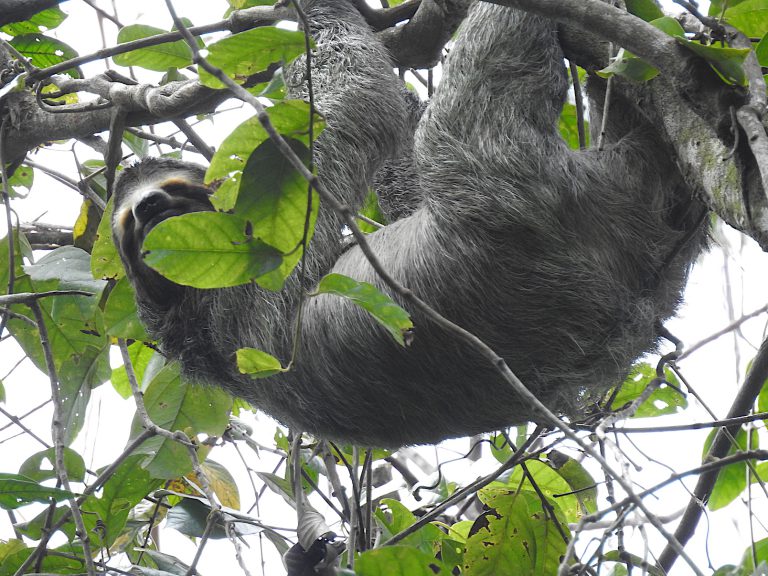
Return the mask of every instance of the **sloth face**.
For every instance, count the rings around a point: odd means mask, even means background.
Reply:
[[[115,186],[115,208],[112,222],[113,238],[130,279],[134,285],[140,298],[148,298],[158,303],[166,303],[175,298],[181,287],[164,278],[144,263],[142,245],[148,233],[159,223],[171,217],[193,212],[214,210],[209,198],[212,191],[203,185],[204,169],[194,164],[163,158],[150,158],[123,171]]]

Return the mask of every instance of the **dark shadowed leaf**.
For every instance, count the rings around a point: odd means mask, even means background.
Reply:
[[[708,62],[711,66],[725,82],[745,87],[747,80],[743,67],[743,63],[750,52],[750,49],[724,47],[713,45],[706,46],[699,43],[682,38],[678,38],[678,42]]]
[[[54,6],[35,14],[24,21],[11,23],[4,26],[0,27],[0,31],[12,36],[34,33],[43,33],[51,30],[59,26],[68,16],[58,6]]]

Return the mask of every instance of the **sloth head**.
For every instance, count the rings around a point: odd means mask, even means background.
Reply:
[[[143,259],[142,243],[149,232],[159,223],[171,217],[192,212],[210,211],[214,209],[209,199],[212,190],[204,186],[205,169],[199,165],[168,158],[149,158],[122,171],[115,185],[115,199],[112,223],[113,238],[128,275],[142,300],[148,299],[158,304],[171,304],[177,297],[181,287],[166,279],[146,265]]]

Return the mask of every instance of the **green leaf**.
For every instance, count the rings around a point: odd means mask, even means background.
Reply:
[[[768,31],[768,0],[745,0],[740,2],[730,1],[724,15],[727,21],[746,35],[746,36],[762,38]]]
[[[302,239],[307,218],[309,185],[305,178],[293,167],[271,139],[262,142],[250,156],[243,173],[234,213],[252,224],[252,235],[285,253],[284,261],[278,268],[257,280],[262,287],[276,291],[281,289],[285,280],[300,260],[302,255]],[[311,240],[317,216],[320,199],[314,188],[311,192],[311,208],[307,230],[307,243]],[[286,139],[289,145],[305,164],[309,165],[309,151],[301,141]]]
[[[389,331],[393,338],[402,346],[406,344],[404,336],[413,328],[413,324],[408,313],[394,302],[390,297],[382,293],[374,285],[364,282],[360,282],[346,276],[334,273],[326,276],[322,279],[317,288],[315,294],[333,294],[347,298],[370,313],[374,318],[378,322]]]
[[[247,161],[255,149],[269,137],[256,116],[254,116],[240,124],[223,142],[212,158],[205,178],[207,183],[222,180],[212,200],[218,210],[230,210],[234,207],[241,176]],[[285,137],[298,140],[309,147],[309,127],[310,109],[308,103],[296,99],[279,103],[268,109],[269,118],[276,130]],[[312,135],[316,138],[325,126],[319,114],[314,114]]]
[[[282,253],[256,238],[249,231],[250,225],[243,219],[234,215],[218,212],[196,212],[173,217],[161,222],[150,231],[143,244],[145,262],[164,276],[178,284],[204,289],[236,286],[247,283],[277,268],[282,263]]]
[[[607,78],[614,74],[621,75],[633,81],[642,83],[650,80],[659,74],[659,70],[647,63],[628,51],[621,49],[614,60],[605,68],[596,73],[602,77]],[[650,24],[669,35],[676,37],[684,37],[685,32],[679,22],[672,18],[664,16],[650,21]]]
[[[232,403],[232,397],[220,388],[208,386],[196,386],[182,380],[179,374],[178,365],[170,364],[162,369],[153,379],[145,393],[144,400],[150,419],[159,426],[167,430],[184,432],[188,437],[193,438],[200,434],[215,436],[221,435],[228,424],[228,418]],[[179,443],[162,437],[154,437],[145,442],[138,448],[137,453],[147,454],[141,465],[155,478],[171,479],[188,473],[192,468],[186,447]],[[132,423],[131,438],[135,438],[142,431],[142,424],[137,415]]]
[[[12,39],[10,43],[22,54],[28,58],[35,67],[44,68],[66,61],[77,56],[77,52],[64,42],[38,33],[24,34]],[[76,78],[82,77],[76,69],[70,69],[66,73]]]
[[[114,63],[121,66],[136,66],[155,71],[164,72],[170,68],[182,68],[192,64],[192,53],[184,40],[176,41],[139,49],[113,56]],[[124,27],[119,31],[117,40],[120,44],[166,33],[166,30],[146,25],[134,24]]]
[[[653,0],[626,0],[626,9],[632,14],[648,22],[664,17],[664,13]]]
[[[559,469],[550,463],[537,460],[528,460],[525,465],[537,486],[550,502],[556,502],[567,521],[576,523],[588,512],[596,511],[596,502],[597,492],[594,480],[587,474],[588,480],[576,476],[575,470],[571,472],[571,478],[576,486],[569,483],[565,477],[569,470],[561,473],[566,464]],[[505,483],[506,487],[514,490],[535,491],[529,479],[520,466],[517,465]],[[581,489],[586,489],[583,502],[574,492]]]
[[[249,158],[244,169],[237,202],[234,213],[252,223],[254,235],[270,245],[285,253],[296,250],[302,240],[308,206],[308,182],[289,162],[271,139],[263,142],[256,148]],[[308,148],[300,141],[288,139],[287,143],[307,167],[310,159]],[[318,208],[319,196],[313,189],[311,200],[312,207],[307,240],[311,239]]]
[[[24,196],[30,191],[34,182],[34,170],[30,167],[22,164],[15,170],[13,174],[8,180],[8,184],[10,188],[11,197]]]
[[[724,467],[719,470],[718,476],[707,505],[710,510],[715,510],[725,507],[737,498],[747,487],[746,468],[746,462],[742,461]],[[748,449],[748,439],[746,431],[742,428],[736,436],[734,445],[729,448],[728,455]],[[714,428],[708,435],[704,445],[702,454],[705,458],[710,449],[715,436],[718,430]],[[750,448],[755,449],[759,448],[757,430],[752,430]]]
[[[414,524],[417,518],[405,505],[398,501],[390,498],[383,498],[380,503],[380,507],[375,511],[375,518],[383,530],[383,540],[385,541]],[[401,544],[420,549],[425,552],[433,551],[434,543],[443,539],[443,533],[435,524],[427,524],[403,540]]]
[[[597,483],[586,468],[577,460],[557,451],[553,450],[547,454],[549,466],[553,468],[568,484],[573,495],[577,498],[582,508],[582,512],[593,513],[597,511]],[[562,509],[564,505],[560,502],[559,495],[553,494]]]
[[[606,67],[596,72],[602,78],[608,78],[614,74],[622,76],[636,82],[646,82],[657,76],[659,72],[656,68],[630,53],[622,48],[612,62]]]
[[[566,102],[564,105],[559,118],[559,130],[562,137],[571,149],[578,150],[580,146],[578,131],[578,122],[576,110],[576,105]],[[589,145],[589,124],[585,119],[584,124],[585,138],[587,146]]]
[[[429,554],[422,551],[404,546],[392,546],[367,551],[361,554],[355,562],[355,576],[449,576],[449,572],[433,554]]]
[[[570,534],[567,525],[559,519],[555,520],[549,519],[537,494],[532,491],[515,492],[507,488],[487,487],[477,494],[488,509],[474,523],[464,556],[464,575],[469,576],[495,576],[501,574],[513,574],[517,576],[534,576],[557,574],[560,558],[564,555],[567,545],[553,523],[557,521],[566,537]]]
[[[60,25],[68,16],[58,6],[54,6],[35,14],[24,21],[11,23],[4,26],[0,27],[0,31],[12,36],[33,33],[41,33],[52,30]]]
[[[378,198],[375,191],[371,190],[367,196],[362,207],[359,212],[364,216],[383,225],[387,223],[384,215],[381,209]],[[372,233],[379,229],[379,228],[364,221],[358,218],[357,224],[361,231],[365,233]]]
[[[747,0],[710,0],[710,5],[708,15],[715,17],[720,17],[723,11],[729,7],[733,7]]]
[[[47,555],[43,557],[37,567],[42,574],[82,574],[83,563],[78,557],[82,557],[82,547],[71,543],[66,543],[61,548],[47,549]],[[32,552],[33,548],[24,548],[5,555],[0,548],[0,576],[14,576],[18,569]],[[77,558],[70,558],[74,554]],[[1,541],[0,547],[4,547]]]
[[[677,19],[666,16],[662,16],[649,22],[653,25],[653,26],[671,36],[681,38],[685,38],[685,31]]]
[[[123,141],[134,154],[137,158],[142,159],[146,158],[149,152],[150,141],[128,131],[123,132]]]
[[[92,276],[95,278],[107,279],[108,278],[120,278],[125,276],[125,272],[118,253],[113,242],[111,225],[114,203],[114,196],[108,202],[104,213],[97,229],[97,237],[93,247],[90,264]]]
[[[305,51],[305,37],[303,32],[293,31],[271,27],[259,27],[232,35],[208,46],[208,55],[206,59],[210,64],[220,69],[231,79],[242,84],[251,76],[258,72],[266,70],[273,63],[287,63]],[[224,84],[201,68],[199,72],[201,83],[212,88],[225,88]]]
[[[33,455],[26,459],[19,469],[19,474],[38,482],[57,478],[56,472],[54,468],[56,459],[55,448],[50,448]],[[63,451],[64,461],[64,466],[70,481],[82,482],[85,477],[85,464],[83,458],[76,452],[69,448],[65,447]]]
[[[753,558],[753,550],[752,546],[748,546],[745,550],[742,557],[740,565],[743,570],[743,574],[756,576],[761,573],[765,573],[764,569],[758,572],[756,569],[755,562]],[[768,538],[765,538],[754,543],[754,554],[756,558],[758,566],[762,564],[768,563]]]
[[[254,379],[265,378],[287,370],[282,366],[279,360],[263,351],[251,348],[243,348],[236,351],[237,365],[240,373],[247,374]]]
[[[758,44],[756,48],[756,55],[760,66],[764,67],[768,67],[768,32],[761,40]]]
[[[138,317],[135,302],[134,290],[127,278],[122,277],[115,285],[109,294],[104,310],[104,323],[108,335],[131,340],[150,340]]]
[[[74,494],[68,491],[44,486],[33,480],[22,475],[4,473],[0,473],[0,508],[7,510],[12,510],[33,502],[48,503],[52,500],[57,502],[73,498]]]
[[[202,470],[205,474],[212,490],[222,505],[229,508],[236,510],[240,509],[240,498],[238,486],[234,478],[226,467],[210,459],[208,459],[200,464]],[[187,478],[199,486],[203,483],[194,472],[187,475]]]
[[[129,355],[131,359],[131,363],[139,386],[142,391],[146,388],[144,380],[146,374],[148,374],[150,379],[162,368],[162,364],[153,371],[150,365],[154,358],[156,364],[162,362],[161,355],[155,353],[155,350],[141,342],[135,342],[128,346]],[[112,371],[111,382],[113,387],[123,398],[127,398],[131,397],[132,393],[124,366],[119,366]]]
[[[147,471],[139,465],[143,457],[134,455],[122,462],[114,473],[105,484],[99,497],[89,496],[82,507],[85,518],[101,521],[103,528],[99,530],[92,530],[91,539],[98,535],[102,546],[109,547],[123,534],[131,510],[144,498],[162,485],[162,480],[153,479]]]
[[[681,394],[677,379],[670,370],[665,369],[665,378],[672,386],[663,384],[652,393],[649,398],[640,405],[632,418],[654,417],[677,413],[688,406],[687,399]],[[619,410],[639,397],[656,377],[656,369],[646,363],[639,363],[634,366],[611,403],[610,410]]]
[[[705,60],[726,83],[733,84],[740,86],[745,86],[747,82],[746,74],[743,69],[743,64],[747,56],[751,50],[747,48],[737,48],[723,47],[712,45],[706,46],[696,42],[682,38],[677,38],[678,42]]]

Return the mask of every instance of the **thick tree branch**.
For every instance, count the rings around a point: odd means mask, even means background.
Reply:
[[[444,47],[465,17],[470,4],[470,0],[422,0],[418,9],[408,22],[402,26],[390,28],[381,32],[382,39],[389,50],[396,65],[401,67],[416,68],[430,68],[439,62]]]
[[[135,126],[153,124],[213,111],[217,105],[230,96],[228,92],[210,89],[195,81],[174,82],[158,87],[144,84],[129,85],[113,82],[103,75],[89,80],[62,79],[60,87],[66,92],[81,90],[97,94],[129,111],[126,121],[128,125]],[[6,143],[6,155],[10,161],[24,156],[27,152],[44,143],[54,140],[86,137],[108,129],[111,112],[108,108],[68,114],[54,113],[40,109],[33,94],[26,92],[10,93],[4,100],[11,120]]]

